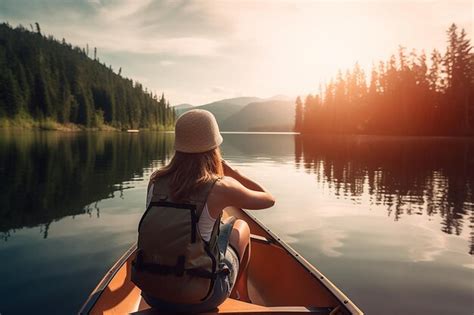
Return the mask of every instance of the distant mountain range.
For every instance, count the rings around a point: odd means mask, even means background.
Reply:
[[[198,106],[194,106],[190,104],[182,104],[174,106],[178,116],[191,109],[204,109],[212,112],[215,116],[222,131],[293,131],[294,119],[294,102],[290,97],[280,95],[265,99],[256,97],[242,97],[219,100],[211,103]]]

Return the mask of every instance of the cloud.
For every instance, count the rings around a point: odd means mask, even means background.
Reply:
[[[188,2],[176,1],[128,0],[122,0],[104,5],[97,6],[96,13],[92,19],[90,26],[82,27],[78,34],[78,40],[82,42],[92,38],[100,49],[110,52],[124,52],[138,54],[155,54],[179,56],[217,56],[220,46],[219,41],[206,31],[208,24],[205,19],[206,6],[189,5]],[[170,65],[169,61],[166,65]]]
[[[122,0],[122,1],[101,7],[100,10],[100,18],[109,21],[116,21],[121,19],[126,18],[135,14],[145,11],[148,6],[154,1],[152,0]]]
[[[214,56],[218,55],[219,44],[214,40],[206,38],[194,38],[190,37],[178,38],[158,38],[150,39],[140,36],[133,36],[133,31],[123,30],[118,30],[111,29],[105,30],[100,34],[94,36],[94,41],[99,48],[107,52],[124,52],[136,54],[157,54],[179,56]],[[90,30],[82,30],[75,38],[82,43],[88,42],[92,35]]]
[[[60,38],[64,37],[71,43],[82,47],[86,45],[96,47],[103,52],[122,52],[136,54],[155,54],[179,56],[218,56],[226,27],[226,23],[217,17],[211,17],[208,2],[179,1],[127,0],[112,1],[98,0],[75,1],[72,3],[55,0],[42,1],[41,5],[21,0],[3,0],[0,4],[0,18],[7,20],[15,24],[19,23],[28,24],[38,21],[45,33],[53,33],[55,37]]]
[[[219,86],[213,86],[215,87],[211,87],[210,90],[211,93],[222,93],[226,91],[227,90],[223,87]]]
[[[336,74],[337,70],[350,67],[357,61],[366,69],[374,61],[386,58],[397,49],[398,43],[413,48],[430,50],[434,48],[444,49],[446,28],[453,20],[472,34],[471,1],[433,1],[428,11],[424,1],[387,0],[380,4],[374,0],[329,1],[287,0],[218,1],[208,0],[35,0],[0,0],[0,19],[13,25],[39,22],[43,32],[81,47],[97,47],[100,60],[139,77],[149,77],[150,89],[173,88],[177,96],[176,102],[206,103],[215,100],[241,94],[258,96],[280,94],[294,95],[314,92],[318,85]]]
[[[159,63],[160,65],[165,67],[174,65],[175,63],[174,61],[168,60],[161,60]]]
[[[207,94],[209,95],[213,95],[213,98],[216,99],[224,98],[239,97],[244,96],[243,92],[236,89],[230,88],[223,86],[217,85],[211,87],[207,89]]]

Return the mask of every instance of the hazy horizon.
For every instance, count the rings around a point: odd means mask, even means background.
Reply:
[[[429,52],[435,48],[444,53],[446,42],[446,29],[454,22],[472,38],[472,19],[473,7],[471,1],[269,1],[245,1],[241,2],[213,1],[91,0],[68,2],[50,0],[29,2],[21,0],[5,0],[0,3],[0,19],[14,26],[39,23],[43,32],[81,47],[97,47],[100,61],[112,66],[115,71],[122,67],[122,74],[140,82],[150,90],[159,93],[164,92],[173,105],[184,103],[199,105],[222,99],[244,96],[267,98],[276,95],[294,96],[317,92],[319,84],[335,76],[338,70],[352,67],[357,61],[367,73],[372,63],[387,59],[397,51],[399,45],[406,47],[408,53],[413,49]]]

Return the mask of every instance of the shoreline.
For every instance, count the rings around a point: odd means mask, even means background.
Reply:
[[[119,128],[106,124],[101,124],[100,126],[90,127],[85,127],[87,126],[71,123],[66,123],[66,124],[55,121],[51,119],[37,120],[29,118],[18,118],[12,119],[4,118],[0,118],[0,132],[5,131],[56,131],[65,133],[99,131],[104,132],[126,132],[133,129],[143,131],[174,131],[174,128],[166,127],[161,127],[135,128]]]
[[[106,124],[101,124],[100,126],[92,127],[71,123],[60,123],[52,119],[36,120],[29,117],[18,117],[13,119],[4,117],[0,119],[0,133],[8,131],[53,131],[66,133],[85,132],[127,132],[128,130],[149,131],[170,132],[174,132],[174,126],[156,126],[144,128],[119,128]],[[415,135],[403,135],[379,133],[370,134],[358,133],[305,133],[293,131],[276,131],[272,130],[264,131],[233,131],[221,130],[221,133],[226,134],[276,134],[297,135],[303,138],[310,139],[332,137],[366,137],[387,138],[385,139],[395,138],[412,139],[421,138],[425,139],[430,138],[443,138],[474,139],[474,135]]]

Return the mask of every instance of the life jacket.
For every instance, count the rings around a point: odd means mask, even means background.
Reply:
[[[192,304],[197,304],[206,300],[212,292],[216,276],[220,273],[228,273],[227,269],[219,270],[220,262],[220,256],[217,244],[219,230],[220,216],[216,221],[209,242],[205,242],[201,237],[198,225],[198,221],[206,203],[208,195],[217,180],[210,181],[183,201],[177,203],[170,199],[169,186],[169,177],[165,176],[155,180],[151,201],[140,221],[138,231],[137,255],[132,264],[131,280],[146,294],[166,302]]]

